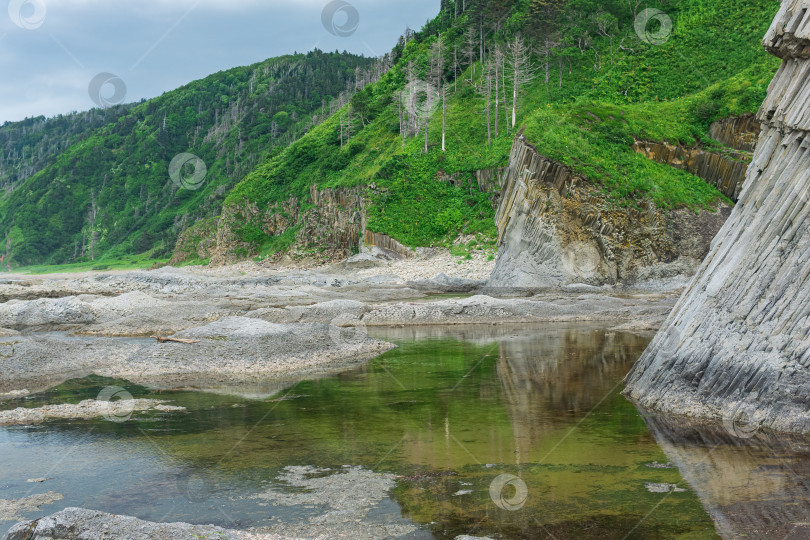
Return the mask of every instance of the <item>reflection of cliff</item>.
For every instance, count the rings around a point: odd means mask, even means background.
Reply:
[[[764,538],[797,539],[810,537],[810,457],[806,443],[793,444],[784,439],[762,437],[749,439],[738,438],[718,428],[712,429],[673,423],[649,415],[646,420],[656,440],[700,498],[702,503],[714,521],[718,532],[724,538]]]
[[[808,310],[810,303],[810,93],[810,0],[785,0],[764,42],[766,49],[784,60],[769,89],[768,96],[758,115],[764,127],[740,200],[712,245],[712,249],[699,272],[663,328],[628,377],[628,394],[646,408],[706,418],[743,414],[774,430],[810,433],[810,318]]]
[[[500,380],[510,412],[517,448],[526,455],[531,448],[536,448],[548,431],[560,425],[569,423],[572,416],[580,416],[590,411],[610,393],[617,391],[616,384],[647,344],[648,340],[631,334],[562,329],[556,332],[546,332],[543,337],[507,340],[500,343],[500,358],[497,365]]]

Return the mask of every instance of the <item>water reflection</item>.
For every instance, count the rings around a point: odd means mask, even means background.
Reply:
[[[810,539],[810,439],[782,435],[778,436],[762,433],[746,438],[727,432],[722,426],[701,426],[653,415],[645,415],[645,419],[656,440],[699,497],[707,512],[712,516],[719,534],[724,538],[750,537],[755,538]]]
[[[53,422],[32,430],[0,428],[0,449],[5,461],[0,473],[0,498],[16,498],[30,488],[25,479],[52,475],[46,487],[65,494],[64,506],[82,506],[154,520],[200,522],[235,527],[272,527],[274,522],[293,523],[301,519],[296,508],[263,506],[251,497],[270,488],[286,489],[276,481],[282,468],[293,465],[309,465],[337,470],[347,464],[396,475],[401,479],[389,506],[374,510],[387,518],[416,522],[436,538],[455,538],[459,533],[514,538],[546,537],[583,539],[705,537],[715,535],[716,506],[704,506],[705,490],[673,467],[659,466],[675,459],[664,454],[634,406],[619,394],[621,380],[649,339],[579,324],[530,327],[485,326],[371,329],[373,336],[395,341],[401,346],[363,367],[330,377],[296,383],[270,399],[255,400],[237,396],[184,391],[161,392],[116,381],[85,378],[26,400],[26,407],[48,402],[76,402],[96,395],[104,385],[125,386],[135,397],[154,396],[188,408],[185,414],[143,416],[123,424],[104,422]],[[518,476],[525,485],[525,500],[511,506],[492,496],[493,482],[504,475]],[[742,484],[728,493],[723,508],[769,496],[776,488],[757,493]],[[513,502],[517,494],[505,485],[496,495]],[[274,389],[270,386],[249,389],[253,397]],[[695,438],[694,445],[711,446]]]

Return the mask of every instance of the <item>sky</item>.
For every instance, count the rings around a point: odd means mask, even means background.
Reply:
[[[407,25],[417,30],[438,13],[440,0],[0,0],[0,124],[39,115],[52,116],[111,104],[151,98],[221,70],[247,65],[275,56],[318,48],[325,51],[346,51],[375,57],[390,51]]]

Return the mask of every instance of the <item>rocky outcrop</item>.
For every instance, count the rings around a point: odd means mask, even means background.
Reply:
[[[515,141],[502,185],[502,200],[497,212],[499,254],[489,287],[508,290],[541,289],[576,283],[597,285],[638,283],[648,280],[692,275],[708,252],[711,240],[730,213],[730,208],[722,203],[715,212],[682,210],[666,211],[650,206],[643,210],[615,207],[599,187],[576,175],[567,167],[544,157],[520,134]]]
[[[392,238],[386,235],[366,230],[364,234],[364,244],[368,247],[376,247],[395,255],[408,258],[413,257],[414,253],[411,249]]]
[[[212,266],[230,264],[257,255],[257,251],[261,246],[246,240],[246,236],[260,234],[276,238],[293,231],[295,239],[290,239],[290,246],[283,246],[283,250],[294,259],[316,258],[321,262],[343,259],[358,251],[363,229],[363,200],[361,187],[326,189],[319,190],[316,183],[310,187],[309,197],[304,206],[298,198],[291,196],[285,201],[262,211],[253,203],[224,207],[217,234],[216,249],[211,261]]]
[[[216,246],[216,237],[218,225],[218,218],[206,218],[198,222],[184,231],[180,236],[178,240],[169,265],[177,265],[188,261],[205,260],[210,259],[214,253]]]
[[[729,151],[723,153],[709,152],[700,146],[688,147],[681,145],[673,145],[665,142],[643,141],[636,141],[632,147],[635,151],[654,161],[687,171],[715,186],[721,192],[734,201],[738,199],[751,158],[747,153]]]
[[[741,416],[754,425],[774,430],[810,433],[810,136],[810,0],[785,0],[764,42],[767,49],[785,60],[769,88],[768,96],[758,115],[764,128],[738,205],[714,242],[709,256],[657,337],[628,376],[626,394],[646,408],[716,420],[732,421]]]
[[[713,123],[710,127],[710,134],[712,138],[725,146],[744,152],[753,153],[755,149],[762,126],[756,116],[751,114],[723,119]]]

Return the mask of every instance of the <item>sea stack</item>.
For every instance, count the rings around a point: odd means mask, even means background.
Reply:
[[[810,0],[785,0],[765,38],[764,47],[784,61],[769,88],[768,96],[757,116],[763,128],[738,204],[714,241],[707,258],[662,329],[627,377],[626,395],[646,409],[722,422],[726,425],[746,424],[749,428],[810,434]]]

